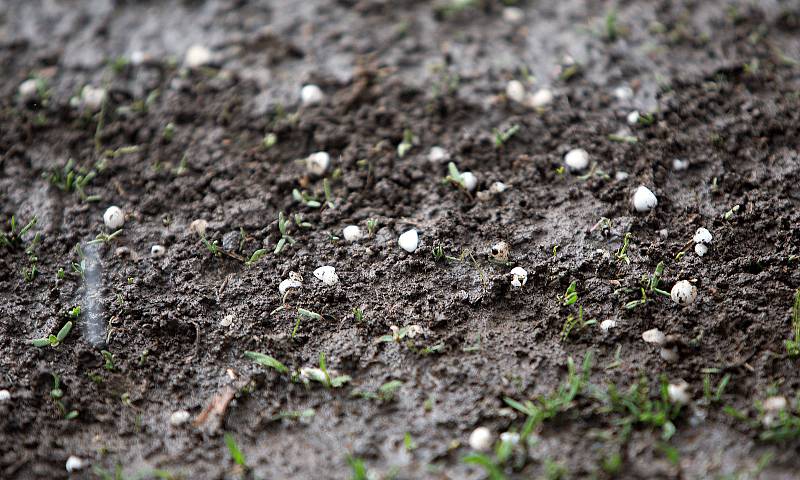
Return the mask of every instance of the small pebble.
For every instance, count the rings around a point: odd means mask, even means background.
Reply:
[[[433,146],[429,151],[428,155],[428,159],[430,162],[437,163],[443,162],[449,159],[449,154],[444,148],[437,146]]]
[[[499,262],[507,262],[509,257],[509,253],[510,247],[508,243],[504,241],[501,241],[491,247],[490,252],[490,256],[495,260]]]
[[[354,242],[359,240],[363,237],[363,233],[359,227],[355,225],[349,225],[343,229],[343,236],[345,241],[350,242]]]
[[[151,255],[155,257],[160,257],[164,255],[166,251],[165,247],[161,245],[153,245],[151,248]]]
[[[572,149],[564,156],[564,162],[567,168],[572,172],[579,172],[585,170],[589,165],[589,155],[587,151],[583,149]]]
[[[185,410],[179,410],[172,413],[170,417],[170,424],[175,427],[177,427],[186,424],[190,420],[191,416],[189,412]]]
[[[461,173],[463,183],[466,190],[470,192],[474,191],[477,186],[477,178],[472,172],[466,171]]]
[[[86,467],[84,460],[76,456],[70,456],[66,462],[66,470],[70,473],[81,470]]]
[[[632,197],[632,203],[635,210],[639,212],[646,212],[653,209],[657,206],[658,202],[657,198],[651,190],[644,186],[639,186]]]
[[[189,231],[197,234],[201,236],[205,236],[208,225],[207,221],[203,219],[196,219],[191,222],[189,226]]]
[[[8,401],[11,399],[11,395],[8,389],[3,389],[1,390],[0,391],[0,403],[3,403]]]
[[[398,243],[401,248],[410,253],[413,253],[417,248],[419,243],[419,239],[418,232],[414,229],[402,233],[398,239]]]
[[[680,304],[691,304],[696,300],[697,294],[697,288],[687,280],[682,280],[677,282],[671,289],[670,296],[673,302]]]
[[[526,93],[524,85],[520,81],[516,80],[512,80],[507,83],[506,89],[506,95],[509,99],[518,103],[524,102]]]
[[[666,336],[663,332],[656,328],[645,331],[642,335],[642,339],[647,343],[656,344],[660,345],[664,343]]]
[[[308,156],[306,160],[306,166],[309,172],[313,174],[313,175],[322,176],[328,168],[330,164],[330,155],[326,152],[316,152]]]
[[[302,104],[307,106],[316,104],[320,103],[324,100],[325,96],[321,89],[317,85],[309,84],[302,87],[301,92],[301,100]]]
[[[115,206],[111,206],[104,212],[103,219],[106,227],[111,230],[116,230],[120,228],[124,225],[125,218],[124,217],[124,213],[119,207]]]
[[[335,271],[335,268],[331,266],[323,266],[318,268],[313,272],[314,276],[328,286],[334,286],[339,282],[339,278]]]
[[[511,285],[515,288],[520,288],[526,284],[528,278],[527,271],[521,267],[515,267],[511,270],[510,274],[512,278],[511,281]]]
[[[238,250],[240,245],[241,235],[240,231],[231,231],[223,235],[222,242],[222,246],[223,250],[230,252],[234,252]]]
[[[493,441],[493,436],[490,430],[485,427],[478,427],[469,435],[469,444],[472,449],[485,452],[491,449]]]

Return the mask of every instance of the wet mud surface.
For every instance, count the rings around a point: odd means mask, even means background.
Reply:
[[[800,434],[797,363],[784,344],[793,339],[792,304],[800,274],[800,2],[520,2],[520,21],[501,2],[333,1],[299,2],[51,2],[5,0],[0,14],[0,220],[38,221],[21,239],[0,247],[0,385],[11,397],[0,403],[0,478],[68,478],[64,463],[73,454],[88,464],[72,478],[102,478],[119,467],[128,478],[356,478],[359,463],[375,478],[490,478],[576,478],[795,478]],[[487,469],[468,462],[472,430],[524,433],[507,458],[486,451]],[[688,279],[697,289],[697,301],[682,306],[649,289],[651,275],[663,261],[662,290]],[[554,101],[538,110],[508,100],[506,84],[519,79],[530,92],[549,87]],[[478,177],[477,191],[468,193],[445,180],[449,161]],[[647,213],[634,212],[630,198],[640,184],[655,192],[659,205]],[[212,49],[212,61],[199,69],[183,66],[185,50],[196,43]],[[113,204],[126,212],[123,230],[108,241],[102,213]],[[588,151],[591,166],[578,174],[563,169],[564,155],[576,147]],[[351,377],[338,388],[307,378],[323,353],[331,378]],[[308,174],[305,157],[320,150],[330,153],[331,164],[324,176]],[[587,370],[574,395],[556,394],[569,377],[570,359]],[[96,111],[79,100],[86,84],[107,89],[107,98]],[[301,105],[300,88],[309,83],[319,84],[326,97],[319,105]],[[688,404],[662,398],[661,385],[687,382]],[[70,320],[75,325],[58,346],[33,347],[31,340],[57,333]],[[696,255],[691,238],[701,226],[714,235],[706,255]],[[411,254],[398,247],[398,236],[413,227],[419,231],[419,247]],[[244,352],[267,353],[286,366],[286,373],[253,362]],[[785,411],[772,421],[762,402],[780,395],[789,401]],[[654,327],[668,335],[667,356],[641,335]],[[334,266],[340,282],[327,286],[313,275],[323,265]],[[490,248],[502,240],[510,245],[509,263],[492,261]],[[224,441],[227,432],[244,454],[248,468],[237,465]],[[280,295],[279,284],[294,272],[302,276],[302,286]],[[20,99],[20,83],[38,78],[36,98]],[[289,241],[278,254],[280,212],[287,216]],[[341,230],[358,224],[365,237],[347,243]],[[515,265],[528,271],[523,288],[510,285]],[[534,401],[530,418],[505,399]],[[170,416],[183,409],[190,421],[173,426]],[[565,306],[565,294],[574,281],[577,301]],[[430,159],[433,146],[445,148],[448,159]],[[209,249],[196,231],[203,219]],[[626,120],[632,110],[642,115],[634,126]]]

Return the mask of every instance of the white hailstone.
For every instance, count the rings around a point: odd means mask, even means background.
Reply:
[[[674,384],[669,384],[667,390],[669,399],[672,403],[684,405],[691,401],[691,396],[688,391],[689,384],[684,381],[679,382]]]
[[[523,10],[517,7],[505,7],[502,12],[502,16],[503,20],[509,23],[513,24],[517,24],[521,23],[524,19],[524,14]]]
[[[206,47],[202,45],[192,45],[187,49],[184,60],[185,65],[190,68],[196,68],[204,66],[208,64],[212,61],[212,52]]]
[[[772,396],[764,400],[763,405],[764,410],[770,412],[776,412],[781,411],[786,409],[788,405],[786,398],[782,396]]]
[[[569,170],[573,172],[578,172],[586,169],[589,164],[589,155],[587,151],[583,149],[572,149],[564,156],[564,163]]]
[[[449,158],[449,153],[443,148],[439,146],[433,146],[429,151],[428,156],[428,160],[431,162],[437,163],[445,161]]]
[[[176,427],[185,424],[190,420],[191,416],[189,412],[185,410],[179,410],[172,413],[169,420],[171,425]]]
[[[697,255],[701,257],[705,255],[708,251],[708,245],[699,243],[695,245],[694,250]]]
[[[309,172],[315,175],[319,176],[323,175],[328,168],[330,164],[330,156],[328,153],[323,151],[310,154],[306,160],[306,166]]]
[[[667,239],[669,235],[669,233],[668,229],[662,229],[658,231],[658,233],[659,237],[663,239]]]
[[[423,333],[423,328],[419,325],[414,324],[407,327],[406,333],[406,337],[413,338]]]
[[[492,183],[492,184],[489,189],[490,192],[494,194],[501,193],[507,190],[508,186],[504,183],[499,181]]]
[[[693,237],[693,242],[700,244],[708,244],[712,243],[713,237],[709,230],[703,227],[699,227]]]
[[[207,229],[208,223],[205,219],[196,219],[191,222],[189,226],[189,231],[197,234],[201,236],[205,235]]]
[[[235,319],[235,315],[233,314],[229,314],[225,316],[224,316],[220,322],[219,321],[220,326],[224,327],[228,327],[233,324],[233,323]]]
[[[312,274],[321,281],[328,286],[332,286],[336,285],[339,281],[338,275],[336,273],[334,267],[330,266],[323,266],[316,269]]]
[[[76,456],[70,456],[66,462],[66,470],[70,473],[81,470],[86,466],[85,462],[80,458]]]
[[[632,197],[632,203],[635,210],[639,212],[645,212],[651,210],[657,206],[658,202],[657,198],[651,190],[644,186],[639,186]]]
[[[97,88],[90,85],[85,85],[81,92],[81,102],[84,107],[92,111],[95,111],[100,109],[106,97],[107,93],[104,88]]]
[[[642,335],[642,338],[645,342],[660,345],[664,343],[666,336],[663,332],[656,328],[645,331]]]
[[[477,185],[477,178],[472,172],[466,171],[461,173],[462,180],[465,187],[467,191],[474,191]]]
[[[0,403],[6,402],[10,400],[11,399],[11,395],[8,389],[3,389],[1,390],[0,391]]]
[[[629,178],[629,173],[624,171],[617,171],[615,174],[615,179],[618,181],[623,181]]]
[[[479,451],[488,451],[491,449],[493,441],[493,436],[490,430],[485,427],[478,427],[469,435],[469,444],[472,449]]]
[[[513,432],[503,432],[500,436],[501,442],[506,443],[513,445],[517,445],[519,443],[520,437],[519,433]]]
[[[20,97],[23,101],[28,101],[37,98],[38,94],[38,83],[36,79],[28,79],[21,83],[18,88],[18,92]]]
[[[151,255],[155,257],[159,257],[163,256],[166,252],[166,250],[164,246],[155,244],[151,248]]]
[[[547,88],[541,88],[529,96],[527,101],[529,106],[533,108],[543,108],[551,104],[554,98],[553,92]]]
[[[674,363],[678,361],[679,357],[678,353],[674,349],[664,348],[660,348],[660,355],[663,360],[669,363]]]
[[[607,332],[611,329],[616,327],[618,323],[614,320],[608,319],[600,323],[600,328],[603,332]]]
[[[119,207],[115,206],[111,206],[104,212],[103,219],[106,227],[111,230],[116,230],[120,228],[124,225],[124,212]]]
[[[143,51],[137,50],[130,53],[130,60],[133,65],[140,65],[149,59],[149,55]]]
[[[516,267],[511,270],[510,274],[512,278],[511,285],[516,288],[520,288],[526,284],[527,280],[527,271],[520,267]]]
[[[358,226],[354,225],[349,225],[343,229],[343,236],[346,242],[354,242],[362,238],[363,234],[361,230]]]
[[[301,92],[301,101],[303,105],[311,105],[320,103],[324,100],[325,96],[321,89],[317,85],[309,84],[302,87]]]
[[[673,170],[678,171],[682,171],[687,170],[689,166],[689,162],[688,160],[680,159],[673,159],[672,164],[672,166]]]
[[[419,239],[418,232],[414,229],[402,233],[398,239],[398,243],[401,248],[410,253],[413,253],[417,248],[419,243]]]
[[[279,287],[279,294],[283,295],[290,289],[294,289],[302,287],[302,282],[292,278],[288,278],[280,282]]]
[[[670,295],[673,302],[680,304],[691,304],[696,300],[697,294],[697,288],[687,280],[678,281],[672,288]]]
[[[631,98],[634,94],[632,88],[628,86],[621,86],[614,89],[613,93],[615,97],[619,100],[625,100]]]
[[[506,89],[506,96],[513,101],[520,103],[524,102],[526,93],[524,85],[520,81],[516,80],[512,80],[507,83]]]
[[[637,111],[632,111],[627,115],[626,119],[628,124],[633,126],[634,125],[638,124],[640,117],[640,113]]]

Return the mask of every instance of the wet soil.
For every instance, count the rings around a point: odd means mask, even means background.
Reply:
[[[73,478],[99,478],[119,467],[126,478],[352,478],[355,458],[376,478],[485,478],[484,470],[464,462],[474,428],[520,432],[527,418],[503,399],[545,399],[565,382],[570,357],[579,365],[590,355],[592,367],[582,391],[540,424],[499,469],[510,478],[795,478],[799,429],[787,422],[788,439],[769,439],[757,402],[781,394],[796,413],[797,359],[787,355],[794,293],[800,283],[800,2],[520,2],[524,19],[509,22],[501,2],[339,1],[249,3],[237,1],[133,2],[4,1],[0,14],[0,219],[39,220],[20,242],[0,249],[0,385],[12,398],[0,404],[0,478],[66,478],[65,461],[73,454],[91,464]],[[686,381],[692,400],[673,415],[674,434],[616,411],[608,403],[609,384],[623,391],[645,380],[644,398],[657,403],[662,382]],[[661,289],[689,279],[698,289],[698,301],[684,307],[654,293],[644,305],[626,310],[661,261],[665,263]],[[504,97],[507,81],[517,78],[531,91],[548,86],[556,96],[546,109],[531,110]],[[479,193],[469,194],[444,181],[448,164],[428,157],[431,146],[443,146],[459,169],[476,173]],[[352,379],[339,389],[301,381],[298,369],[317,366],[323,352],[329,369]],[[88,243],[104,233],[103,212],[114,204],[127,213],[123,232],[107,242]],[[679,359],[669,363],[641,335],[654,327],[670,335]],[[330,152],[329,199],[322,178],[308,174],[303,158],[316,151]],[[87,83],[108,89],[108,99],[98,112],[71,101]],[[573,147],[588,150],[593,166],[582,175],[563,171],[563,155]],[[76,174],[94,174],[80,193],[51,178],[73,159]],[[184,52],[195,43],[213,49],[213,63],[193,70],[182,66]],[[656,192],[659,206],[648,213],[634,213],[629,199],[640,184]],[[79,304],[74,328],[58,346],[34,347],[30,340],[58,332]],[[327,95],[320,105],[301,106],[300,87],[315,82]],[[690,240],[700,226],[715,236],[706,256],[695,255]],[[245,351],[268,353],[290,369],[284,374],[252,362]],[[399,248],[396,238],[411,227],[420,231],[420,245],[412,255]],[[38,98],[23,102],[17,87],[31,76],[41,79]],[[486,253],[500,240],[510,243],[510,264],[494,263]],[[279,211],[287,215],[292,243],[277,254]],[[355,223],[366,233],[371,220],[376,228],[357,243],[344,242],[342,228]],[[312,275],[319,266],[334,265],[340,283],[328,287]],[[248,471],[236,465],[222,437],[228,432],[245,455]],[[208,222],[206,237],[220,248],[214,256],[190,225],[199,218]],[[302,287],[280,296],[278,286],[292,271],[303,275]],[[703,395],[705,378],[715,387],[727,375],[730,382],[715,402]],[[529,278],[521,290],[511,287],[511,266],[523,266]],[[376,341],[412,324],[423,331],[398,341]],[[581,314],[590,324],[563,335],[565,319]],[[190,423],[173,427],[169,417],[179,409],[191,413]],[[403,382],[393,396],[369,395],[391,381]],[[635,109],[653,116],[631,127],[625,117]],[[315,208],[292,197],[295,189],[322,201]],[[574,281],[579,301],[566,307],[562,297]],[[498,146],[495,132],[515,127],[516,133]],[[414,139],[404,156],[397,153],[407,131]],[[503,193],[488,193],[496,180],[509,186]],[[259,248],[267,253],[252,265],[245,262]],[[688,159],[688,170],[674,170],[674,159]],[[298,308],[320,313],[320,318],[298,317]],[[617,323],[606,333],[597,326],[608,319]],[[628,233],[627,261],[618,254]],[[163,257],[150,252],[153,244],[166,247]]]

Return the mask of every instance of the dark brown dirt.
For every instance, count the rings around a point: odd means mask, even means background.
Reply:
[[[769,440],[756,405],[769,396],[784,395],[797,416],[798,360],[787,355],[784,341],[792,338],[791,305],[800,281],[800,2],[522,2],[526,21],[516,26],[502,20],[502,2],[479,1],[459,12],[441,8],[450,2],[319,1],[260,4],[232,1],[54,3],[7,0],[0,10],[0,219],[39,220],[20,246],[0,247],[0,389],[10,390],[11,399],[0,404],[0,478],[66,478],[65,459],[75,454],[92,464],[72,477],[96,479],[120,466],[126,478],[151,477],[155,468],[175,478],[351,478],[350,458],[361,459],[375,478],[482,478],[484,471],[464,462],[470,431],[483,424],[496,433],[521,430],[526,418],[503,402],[549,396],[566,380],[568,358],[593,358],[589,386],[545,422],[501,469],[508,478],[610,478],[608,459],[619,454],[619,478],[795,478],[800,421],[787,425],[790,440]],[[659,428],[607,410],[600,397],[613,384],[624,390],[644,378],[651,384],[644,397],[657,401],[659,380],[688,382],[693,401],[674,416],[675,434],[665,441]],[[632,311],[624,308],[660,261],[665,263],[662,289],[688,278],[698,287],[698,302],[682,307],[659,295]],[[426,158],[433,145],[445,146],[460,169],[476,172],[481,192],[498,180],[511,188],[490,198],[471,196],[442,181],[448,168]],[[506,83],[526,71],[557,94],[551,107],[537,113],[510,102],[503,95]],[[321,149],[331,154],[332,207],[310,208],[292,198],[295,187],[324,199],[322,179],[308,176],[301,158]],[[291,372],[316,365],[323,351],[331,368],[353,379],[341,389],[292,381]],[[47,179],[70,160],[96,175],[84,189],[99,202],[59,188]],[[491,263],[485,253],[500,239],[511,244],[511,261],[529,272],[526,287],[513,290],[506,265]],[[70,106],[70,98],[89,82],[110,92],[105,109],[95,113]],[[653,327],[675,336],[681,359],[669,364],[640,335]],[[107,244],[86,244],[106,230],[101,216],[110,204],[128,213],[122,234]],[[169,426],[172,412],[185,408],[195,419],[226,392],[235,393],[221,415],[179,427]],[[588,179],[558,170],[570,148],[585,148],[597,166]],[[301,216],[311,228],[288,227],[296,242],[276,256],[278,212]],[[34,347],[29,340],[57,332],[75,305],[84,307],[67,339],[56,347]],[[207,44],[217,55],[211,68],[188,70],[180,66],[186,47]],[[562,339],[562,325],[581,306],[586,319],[618,322],[608,334],[592,324]],[[640,183],[651,187],[660,201],[648,214],[633,213],[629,198]],[[46,79],[47,99],[24,103],[17,96],[19,84],[34,75]],[[715,235],[709,254],[677,256],[700,226]],[[207,219],[209,240],[235,246],[231,253],[213,257],[188,224]],[[408,343],[375,343],[394,326],[421,325],[423,333]],[[376,218],[375,234],[351,245],[337,238],[348,224],[365,225]],[[299,88],[306,82],[318,83],[328,96],[320,106],[299,106]],[[267,352],[290,368],[285,376],[251,362],[244,351]],[[396,379],[404,385],[385,402],[354,396]],[[420,248],[412,255],[398,248],[397,236],[411,226],[420,231]],[[222,434],[230,432],[244,453],[250,472],[234,466]],[[718,402],[704,400],[704,377],[716,384],[727,374],[731,380]],[[277,285],[293,271],[303,274],[303,286],[282,300]],[[321,265],[334,265],[341,283],[325,287],[311,273]],[[624,118],[633,109],[653,112],[653,123],[629,127]],[[605,38],[606,14],[617,10],[619,39]],[[519,126],[519,131],[499,148],[491,131]],[[303,319],[293,336],[297,307],[321,313],[322,319]],[[74,273],[78,244],[87,257],[85,279]],[[560,298],[574,280],[580,298],[565,308]],[[565,54],[580,64],[577,76],[562,77]],[[402,158],[396,151],[407,129],[417,138]],[[150,59],[136,65],[116,60],[144,50]],[[262,247],[269,252],[251,267],[240,261]],[[313,417],[278,419],[280,412],[311,410]],[[628,264],[615,256],[629,231]],[[53,374],[61,377],[62,398],[52,399]],[[688,171],[673,171],[675,157],[690,161]],[[749,415],[742,421],[722,411],[726,405]],[[614,95],[620,85],[633,88],[630,99]],[[113,353],[113,369],[106,369],[101,349]],[[268,131],[278,136],[271,149],[261,144]],[[149,254],[154,243],[167,247],[162,258]],[[615,133],[635,137],[636,143],[613,141]],[[435,246],[458,260],[435,259]],[[35,263],[38,273],[31,281],[22,273]],[[603,216],[611,220],[607,228],[593,228]],[[162,133],[173,122],[172,139]]]

